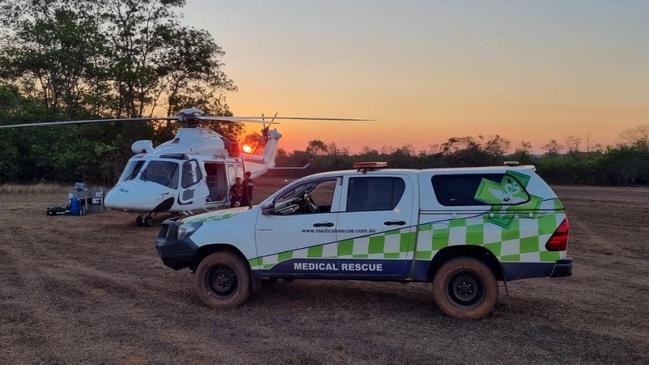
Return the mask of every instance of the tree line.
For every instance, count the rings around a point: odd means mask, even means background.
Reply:
[[[223,51],[208,32],[184,24],[178,11],[185,5],[184,0],[0,0],[0,118],[0,125],[61,120],[132,117],[175,114],[182,108],[196,106],[214,115],[231,115],[223,93],[237,90],[235,84],[223,71]],[[309,142],[304,150],[278,153],[278,165],[290,166],[311,165],[310,172],[350,168],[354,161],[382,160],[394,167],[419,168],[498,165],[509,159],[536,165],[538,171],[551,182],[562,183],[633,185],[649,185],[649,126],[642,126],[623,133],[623,143],[605,147],[574,137],[548,141],[542,154],[533,154],[530,143],[523,142],[512,148],[511,142],[501,136],[455,137],[424,151],[416,151],[410,146],[376,149],[366,147],[358,153],[316,140]],[[45,181],[68,182],[80,180],[110,186],[114,183],[131,154],[130,145],[134,140],[151,139],[156,145],[171,138],[178,126],[171,122],[126,122],[97,125],[12,129],[0,129],[0,183]],[[243,129],[241,123],[210,123],[209,127],[232,139],[238,139]],[[244,141],[255,144],[262,138],[259,134],[245,136]]]
[[[340,148],[334,143],[328,144],[319,140],[310,141],[304,150],[297,150],[290,153],[280,150],[277,157],[278,164],[285,166],[302,166],[309,163],[308,173],[344,169],[349,169],[355,161],[386,161],[390,167],[407,168],[436,168],[501,165],[507,161],[516,161],[522,165],[534,165],[538,173],[551,183],[564,184],[609,185],[649,185],[649,125],[642,125],[622,133],[622,142],[613,146],[604,147],[598,144],[591,145],[576,136],[568,136],[563,143],[553,139],[543,146],[543,153],[537,154],[533,153],[531,143],[525,141],[512,148],[512,142],[498,135],[490,137],[454,137],[439,145],[433,146],[426,150],[417,151],[411,146],[406,145],[398,148],[385,147],[380,150],[367,146],[357,153],[350,153],[347,148]]]
[[[214,115],[231,115],[222,93],[236,90],[235,84],[223,71],[223,51],[207,31],[184,25],[178,11],[186,3],[182,0],[12,0],[0,0],[0,100],[0,124],[7,124],[100,118],[142,117],[174,115],[182,108],[194,106]],[[54,181],[86,180],[109,185],[114,182],[130,155],[130,143],[140,139],[151,139],[157,144],[171,138],[178,126],[172,122],[126,122],[97,125],[0,130],[0,182],[45,180]],[[210,127],[227,136],[236,138],[243,129],[240,123],[211,123]]]

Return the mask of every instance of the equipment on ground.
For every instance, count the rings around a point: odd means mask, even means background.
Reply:
[[[67,211],[66,207],[48,207],[47,210],[47,215],[50,216],[67,215],[68,213],[68,209]]]

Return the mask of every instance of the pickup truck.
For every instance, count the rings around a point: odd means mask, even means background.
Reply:
[[[164,264],[176,270],[188,267],[194,274],[195,292],[205,304],[214,308],[234,307],[243,304],[262,281],[275,278],[294,279],[333,279],[432,283],[434,301],[444,314],[461,319],[480,319],[491,313],[498,297],[498,282],[537,277],[559,277],[572,275],[572,260],[567,255],[569,225],[564,207],[551,188],[536,174],[533,166],[507,166],[411,170],[383,168],[383,163],[361,163],[352,170],[319,173],[296,180],[270,196],[257,206],[228,209],[164,221],[156,242],[156,248]]]

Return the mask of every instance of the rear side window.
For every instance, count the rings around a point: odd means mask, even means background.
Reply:
[[[356,178],[350,178],[348,184],[346,212],[371,211],[391,210],[396,207],[404,193],[405,185],[403,179],[394,177],[360,177]]]
[[[493,205],[513,205],[525,203],[529,200],[529,196],[522,185],[515,177],[504,174],[462,174],[458,175],[437,175],[432,177],[432,183],[435,195],[440,204],[447,206],[470,206]]]

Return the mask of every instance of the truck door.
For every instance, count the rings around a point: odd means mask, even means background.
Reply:
[[[181,181],[179,195],[178,199],[180,208],[184,210],[190,210],[205,207],[207,198],[209,194],[209,190],[207,186],[203,171],[197,160],[194,159],[183,162],[181,172]]]
[[[415,245],[417,214],[415,207],[414,184],[408,175],[391,174],[387,175],[371,174],[373,175],[353,175],[344,177],[343,190],[337,228],[339,245],[338,256],[341,269],[347,276],[368,277],[407,277],[409,271]]]
[[[335,245],[338,204],[340,197],[340,177],[315,179],[289,186],[279,193],[271,204],[277,209],[271,212],[260,210],[256,224],[256,242],[259,259],[254,268],[280,274],[295,274],[299,276],[325,276],[336,273],[337,261]]]

